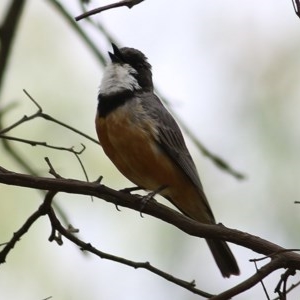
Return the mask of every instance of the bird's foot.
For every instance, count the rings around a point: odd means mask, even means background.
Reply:
[[[163,185],[161,186],[155,190],[149,193],[145,196],[144,195],[141,199],[141,206],[140,213],[141,217],[143,217],[142,213],[145,207],[149,201],[154,200],[154,196],[158,194],[163,190],[167,188],[167,185]]]

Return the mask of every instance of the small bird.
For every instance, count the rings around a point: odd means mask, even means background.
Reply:
[[[105,69],[100,86],[96,119],[96,130],[100,143],[106,154],[122,174],[139,187],[146,190],[157,191],[185,215],[197,221],[207,224],[217,224],[205,194],[193,160],[188,150],[179,126],[154,92],[151,67],[145,55],[137,49],[125,47],[120,49],[112,43],[113,53],[108,52],[111,61]],[[208,245],[223,276],[238,275],[240,271],[236,261],[226,242],[220,240],[206,239]]]

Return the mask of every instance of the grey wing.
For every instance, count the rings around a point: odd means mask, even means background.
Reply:
[[[147,107],[147,111],[151,114],[151,117],[157,122],[158,126],[158,136],[159,140],[157,141],[159,145],[176,164],[179,168],[183,170],[186,175],[191,181],[199,190],[203,192],[203,190],[195,165],[191,156],[186,146],[183,136],[179,127],[174,119],[170,113],[166,109],[161,102],[158,97],[152,94],[151,95],[151,101],[145,99],[144,105],[148,106]],[[155,100],[153,97],[155,96]]]

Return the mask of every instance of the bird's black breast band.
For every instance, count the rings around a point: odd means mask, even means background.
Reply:
[[[133,97],[133,92],[131,91],[124,91],[124,92],[113,95],[104,95],[100,93],[98,96],[98,113],[99,117],[105,117],[114,110],[119,107],[123,105]]]

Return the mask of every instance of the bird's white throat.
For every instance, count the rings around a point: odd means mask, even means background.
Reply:
[[[102,80],[100,86],[100,93],[106,95],[112,95],[129,90],[131,91],[141,89],[140,84],[139,86],[137,79],[133,76],[138,72],[128,64],[122,64],[124,65],[112,63],[105,68]]]

